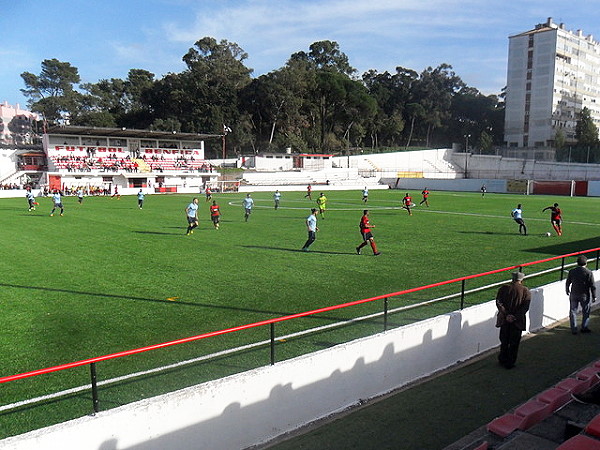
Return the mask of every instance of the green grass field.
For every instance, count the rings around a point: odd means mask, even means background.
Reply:
[[[221,229],[214,231],[204,198],[200,196],[200,225],[192,236],[185,236],[186,221],[184,211],[192,195],[147,195],[143,210],[138,210],[135,196],[118,199],[87,197],[80,207],[74,197],[64,198],[65,215],[50,217],[51,199],[42,198],[36,211],[28,212],[25,199],[0,199],[0,227],[2,231],[1,284],[2,327],[0,333],[1,377],[355,300],[576,251],[600,247],[600,199],[488,194],[432,192],[429,208],[417,207],[412,217],[399,207],[404,191],[371,191],[368,206],[381,256],[373,257],[368,246],[359,257],[354,250],[361,240],[357,225],[364,209],[360,191],[326,191],[329,201],[325,220],[319,220],[320,231],[309,253],[299,251],[306,239],[305,219],[314,203],[304,198],[304,192],[283,192],[280,210],[273,210],[271,193],[254,193],[255,209],[248,223],[244,222],[241,201],[245,194],[216,195],[222,211]],[[269,348],[259,348],[101,388],[100,405],[104,409],[269,363]],[[267,326],[97,365],[100,380],[181,361],[269,338]],[[45,425],[90,413],[91,395],[87,392],[0,413],[0,438]],[[0,407],[14,402],[89,383],[89,369],[85,367],[3,384]],[[278,361],[382,330],[382,319],[277,343]],[[276,325],[278,336],[382,310],[381,301]],[[392,327],[460,307],[456,300],[392,316]],[[564,214],[564,236],[544,236],[550,230],[549,213],[540,210],[558,200]],[[456,286],[389,300],[391,308],[456,291]],[[530,236],[520,236],[509,211],[521,202]],[[467,298],[468,304],[489,300],[493,293]],[[485,284],[507,278],[498,276],[471,284]]]

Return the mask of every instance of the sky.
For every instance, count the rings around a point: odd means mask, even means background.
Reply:
[[[600,0],[526,0],[273,0],[52,0],[0,0],[0,102],[25,107],[27,100],[19,91],[25,87],[20,74],[24,72],[40,74],[42,60],[56,58],[77,68],[83,83],[95,83],[103,79],[117,78],[126,79],[129,69],[143,69],[152,72],[158,80],[168,73],[178,73],[186,69],[182,58],[197,40],[207,36],[237,44],[249,55],[244,64],[253,70],[253,76],[257,77],[282,67],[293,53],[307,51],[312,43],[324,40],[336,41],[359,75],[369,70],[394,73],[397,66],[417,71],[447,63],[464,82],[486,94],[499,94],[506,83],[508,37],[528,30],[552,17],[555,23],[564,23],[566,29],[595,35],[600,42]]]

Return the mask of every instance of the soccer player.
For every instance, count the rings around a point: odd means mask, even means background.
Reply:
[[[246,198],[243,199],[243,205],[245,212],[244,219],[245,217],[245,222],[247,222],[251,213],[252,213],[252,209],[254,204],[254,200],[251,198],[251,194],[249,192],[246,197]]]
[[[140,189],[137,195],[138,205],[139,209],[143,209],[143,204],[145,195],[142,190],[143,189]]]
[[[56,209],[60,207],[60,216],[63,216],[64,212],[64,208],[62,202],[62,196],[59,190],[55,190],[52,196],[52,198],[54,205],[52,210],[50,216],[53,216]]]
[[[118,191],[118,187],[116,184],[114,187],[114,192],[111,197],[111,199],[115,197],[116,196],[118,200],[119,200],[121,196]]]
[[[429,192],[426,186],[422,192],[421,191],[422,197],[422,199],[419,205],[422,205],[424,202],[428,208],[429,207],[428,198],[430,193]]]
[[[480,189],[482,195],[482,199],[484,197],[487,191],[487,188],[485,184],[483,184]]]
[[[276,191],[273,195],[274,203],[274,209],[277,210],[279,206],[280,202],[281,194],[277,189]]]
[[[362,192],[362,201],[366,203],[367,203],[369,194],[367,186],[366,185]]]
[[[361,255],[361,249],[369,243],[373,251],[374,256],[381,254],[378,250],[372,234],[370,229],[375,226],[370,224],[368,216],[369,211],[364,209],[363,214],[359,224],[359,227],[363,241],[360,245],[356,247],[357,254]]]
[[[185,208],[186,216],[187,216],[188,226],[186,234],[187,235],[193,234],[193,230],[198,226],[198,218],[197,214],[198,210],[198,198],[193,198],[192,202]]]
[[[316,232],[320,230],[317,226],[317,211],[316,207],[311,209],[311,214],[307,217],[306,222],[307,230],[308,234],[308,238],[306,242],[302,248],[302,252],[303,251],[308,253],[310,245],[316,240]]]
[[[219,229],[220,215],[220,208],[216,201],[217,200],[213,200],[212,204],[209,209],[210,209],[211,219],[213,223],[215,229],[217,230]]]
[[[325,193],[321,193],[316,202],[319,209],[319,215],[320,213],[322,219],[325,219],[324,214],[326,209],[327,197],[323,194]]]
[[[81,205],[83,201],[84,195],[83,189],[80,188],[77,190],[78,204]]]
[[[527,230],[526,226],[522,217],[522,205],[518,204],[516,208],[511,212],[511,215],[515,222],[519,224],[519,233],[525,235],[527,235]]]
[[[542,212],[549,210],[551,211],[551,216],[550,221],[552,225],[558,236],[562,236],[562,212],[560,208],[558,203],[554,203],[554,206],[549,206],[543,209]]]
[[[410,193],[406,193],[405,196],[402,201],[403,206],[401,207],[407,210],[409,215],[412,216],[411,208],[413,204],[412,203],[412,197],[408,194]]]
[[[303,197],[307,198],[308,196],[309,200],[312,200],[312,186],[309,184],[308,183],[307,190],[307,194]]]
[[[212,198],[212,192],[209,186],[207,186],[205,190],[206,202],[210,201]]]
[[[32,192],[31,189],[28,189],[26,193],[26,197],[28,201],[29,208],[28,211],[36,210],[35,209],[35,196]]]

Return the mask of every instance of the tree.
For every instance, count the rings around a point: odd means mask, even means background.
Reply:
[[[184,131],[195,131],[202,130],[206,132],[221,133],[225,124],[232,127],[233,131],[229,136],[229,141],[236,145],[236,139],[241,138],[242,127],[233,126],[241,119],[241,113],[239,109],[239,94],[242,89],[251,82],[250,76],[252,69],[247,68],[244,63],[248,56],[237,44],[223,40],[219,42],[210,37],[203,37],[182,57],[188,68],[179,77],[178,83],[185,97],[186,110],[182,112],[181,120]]]
[[[26,71],[21,75],[26,87],[20,91],[28,98],[28,105],[32,111],[40,112],[48,121],[57,121],[67,119],[76,114],[79,94],[75,89],[75,85],[81,81],[78,73],[78,69],[67,62],[62,62],[56,59],[47,59],[41,62],[42,69],[39,76]]]
[[[338,43],[334,41],[325,40],[316,42],[310,45],[308,53],[302,51],[292,55],[291,60],[308,62],[313,66],[315,70],[325,70],[337,72],[351,77],[356,71],[349,63],[347,55],[340,51]]]
[[[594,146],[598,145],[598,128],[593,121],[590,110],[586,107],[583,107],[576,125],[575,136],[579,147]]]

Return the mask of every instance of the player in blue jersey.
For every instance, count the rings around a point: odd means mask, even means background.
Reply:
[[[143,205],[145,194],[144,194],[142,189],[140,189],[137,195],[138,205],[139,209],[143,209]]]
[[[60,207],[60,216],[63,216],[64,212],[64,208],[62,202],[62,196],[59,190],[55,190],[52,196],[53,203],[54,205],[52,210],[50,216],[53,216],[56,209]]]
[[[307,217],[306,222],[307,230],[308,234],[308,238],[306,242],[302,248],[302,252],[303,251],[308,253],[310,245],[316,240],[316,232],[319,230],[317,226],[317,216],[316,218],[317,211],[316,207],[311,209],[311,214]]]
[[[245,211],[245,215],[244,216],[246,222],[248,221],[249,217],[252,212],[253,204],[254,206],[254,201],[251,197],[251,193],[248,193],[246,197],[247,198],[244,198],[242,203]]]
[[[193,230],[198,226],[198,218],[197,214],[198,210],[198,198],[193,198],[192,202],[185,208],[186,215],[188,223],[188,226],[186,234],[187,235],[193,234]]]

